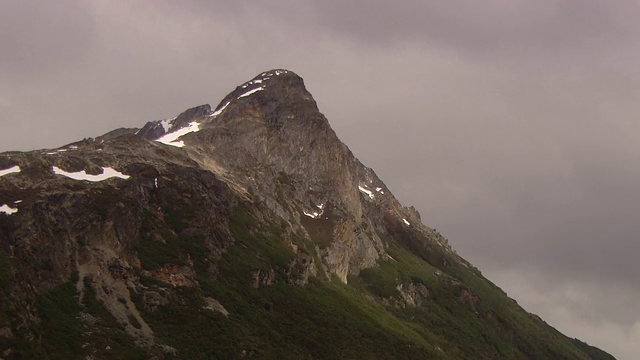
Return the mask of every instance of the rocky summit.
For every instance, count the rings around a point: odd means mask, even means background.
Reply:
[[[440,233],[424,225],[415,209],[401,205],[374,171],[362,164],[336,135],[297,74],[281,69],[264,72],[235,88],[213,109],[209,104],[191,108],[173,118],[149,122],[141,128],[120,129],[55,149],[0,153],[0,359],[516,359],[614,359],[607,353],[561,334],[538,317],[527,312],[454,251]]]

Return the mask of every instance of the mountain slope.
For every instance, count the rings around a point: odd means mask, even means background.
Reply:
[[[455,252],[438,232],[422,224],[416,210],[402,206],[374,172],[359,162],[334,133],[299,76],[288,70],[274,70],[262,73],[229,93],[213,111],[208,104],[190,109],[171,119],[150,122],[140,129],[121,129],[54,150],[0,153],[0,195],[0,356],[7,358],[299,358],[570,359],[612,359],[607,354],[561,334],[537,317],[526,312]]]

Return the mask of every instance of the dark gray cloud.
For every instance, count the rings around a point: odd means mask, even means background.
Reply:
[[[3,49],[3,54],[0,58],[0,67],[11,71],[3,71],[3,82],[10,80],[15,83],[41,81],[41,77],[53,76],[59,72],[64,72],[73,67],[85,56],[91,44],[92,38],[95,33],[95,27],[87,8],[80,3],[70,0],[57,1],[50,4],[39,4],[34,2],[14,0],[3,1],[0,17],[0,39]]]
[[[11,0],[0,3],[0,39],[4,47],[0,63],[0,151],[52,147],[123,126],[139,126],[150,120],[171,117],[190,106],[218,102],[236,85],[264,70],[283,66],[300,74],[339,136],[367,166],[372,166],[404,204],[417,206],[426,222],[447,236],[455,248],[528,309],[568,334],[602,347],[623,359],[632,359],[640,350],[640,284],[635,276],[640,270],[635,257],[640,251],[636,225],[640,220],[640,150],[640,126],[637,121],[640,83],[640,44],[634,39],[640,28],[639,6],[621,1],[408,1],[399,4],[381,1],[297,1],[289,0],[229,2],[200,0],[143,2],[81,1],[32,2]]]
[[[378,0],[368,2],[366,7],[354,0],[337,2],[316,1],[315,5],[319,12],[318,21],[330,29],[353,35],[367,42],[389,42],[433,39],[443,44],[457,46],[475,51],[484,52],[517,47],[553,50],[581,45],[588,40],[620,33],[610,7],[600,1],[581,1],[577,0],[536,3],[528,1],[490,1],[478,2],[457,0],[444,2],[413,0],[395,3]]]

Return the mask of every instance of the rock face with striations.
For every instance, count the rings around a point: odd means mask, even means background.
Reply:
[[[331,128],[299,76],[288,70],[270,70],[237,87],[213,110],[208,104],[192,108],[171,119],[151,121],[140,129],[120,129],[53,150],[0,153],[0,358],[23,358],[363,358],[522,359],[529,358],[612,359],[608,354],[561,334],[536,317],[526,312],[453,251],[441,234],[423,225],[417,212],[400,204],[376,174],[358,161]]]
[[[240,86],[224,98],[213,113],[198,112],[203,106],[188,110],[173,121],[178,120],[186,114],[199,114],[188,119],[199,124],[199,130],[184,135],[180,140],[189,145],[184,148],[203,167],[232,183],[240,191],[266,203],[267,207],[285,220],[295,229],[300,228],[317,244],[322,245],[318,251],[323,269],[346,282],[349,274],[357,275],[361,268],[373,266],[379,258],[386,256],[384,245],[377,233],[385,228],[375,224],[382,224],[384,213],[392,212],[396,219],[407,218],[419,224],[414,212],[404,208],[399,204],[372,170],[361,164],[338,138],[304,86],[302,78],[286,70],[274,70],[261,74]],[[146,135],[145,130],[153,127],[158,122],[150,122],[137,134],[154,141],[165,134]],[[323,231],[318,231],[316,223],[322,223]]]

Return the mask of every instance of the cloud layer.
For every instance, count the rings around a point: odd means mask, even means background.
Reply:
[[[637,120],[640,50],[636,35],[640,29],[640,8],[624,1],[451,1],[441,2],[410,0],[398,4],[386,1],[306,1],[276,0],[268,2],[181,1],[130,2],[65,0],[53,2],[5,1],[0,4],[1,73],[0,96],[0,151],[53,147],[120,127],[142,126],[146,121],[172,117],[190,106],[218,102],[238,84],[269,68],[288,68],[300,74],[339,136],[366,165],[373,167],[404,204],[418,207],[426,223],[441,231],[458,251],[526,307],[566,333],[601,347],[623,360],[640,353],[640,285],[638,281],[640,244],[636,228],[640,218],[640,124]]]

